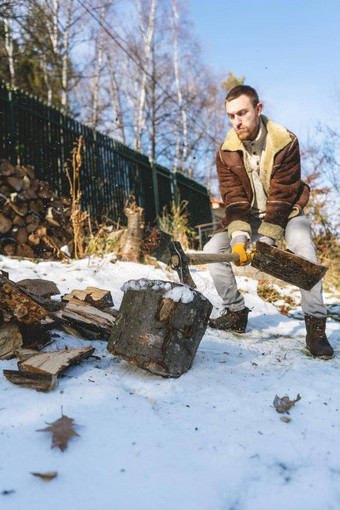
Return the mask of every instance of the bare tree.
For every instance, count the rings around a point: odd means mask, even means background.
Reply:
[[[14,62],[13,39],[13,0],[7,2],[4,11],[4,20],[5,42],[5,48],[7,53],[8,59],[9,70],[11,82],[12,85],[15,85],[15,69]]]

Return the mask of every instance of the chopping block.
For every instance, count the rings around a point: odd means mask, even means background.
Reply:
[[[110,335],[107,348],[114,356],[127,361],[158,375],[177,378],[190,369],[196,354],[198,347],[206,329],[212,308],[211,302],[199,292],[186,285],[168,281],[140,279],[141,280],[130,280],[123,285],[122,289],[124,294],[117,318]]]

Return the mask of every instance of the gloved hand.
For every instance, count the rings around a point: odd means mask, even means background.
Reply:
[[[253,251],[252,253],[246,252],[247,246],[247,236],[243,236],[239,235],[241,236],[237,236],[232,240],[231,244],[232,248],[232,253],[236,253],[238,254],[240,258],[239,262],[233,262],[238,266],[242,266],[250,264],[254,256],[254,255]]]
[[[267,244],[271,246],[273,246],[275,244],[275,240],[269,237],[265,236],[264,236],[260,238],[259,241]]]

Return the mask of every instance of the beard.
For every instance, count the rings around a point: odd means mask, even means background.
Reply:
[[[248,128],[243,128],[245,129],[241,132],[236,132],[237,135],[240,140],[242,141],[250,139],[251,135],[251,134]]]
[[[235,130],[238,137],[240,141],[251,140],[255,139],[258,133],[259,129],[259,122],[258,125],[251,130],[250,129],[249,127],[245,126],[241,126],[242,131],[240,132],[238,132]]]

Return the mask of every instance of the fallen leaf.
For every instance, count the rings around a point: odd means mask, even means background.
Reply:
[[[289,414],[289,410],[295,403],[301,399],[301,396],[298,394],[296,399],[291,401],[288,396],[285,396],[281,398],[276,395],[274,399],[273,404],[276,409],[277,413],[285,413]]]
[[[286,416],[282,416],[281,415],[280,420],[286,423],[289,423],[291,420],[292,419]]]
[[[30,473],[34,476],[39,477],[43,480],[46,481],[50,481],[56,477],[58,473],[55,471],[51,471],[53,472],[40,473],[34,472]]]
[[[67,448],[69,439],[74,436],[79,436],[79,434],[73,430],[73,425],[74,419],[70,418],[63,414],[62,417],[52,423],[46,423],[50,426],[43,429],[39,429],[36,431],[45,431],[52,432],[52,444],[51,448],[58,447],[62,452]]]

